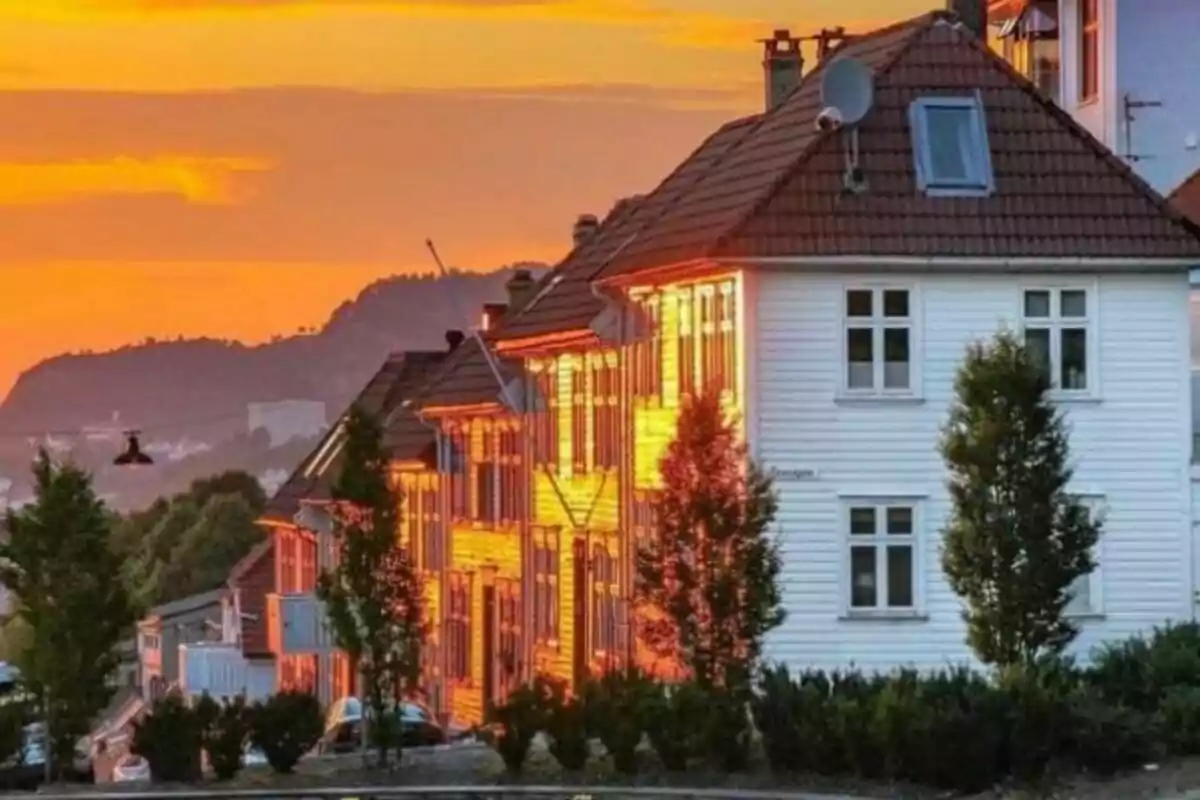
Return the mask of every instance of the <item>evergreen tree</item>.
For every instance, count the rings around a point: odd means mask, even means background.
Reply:
[[[121,564],[109,545],[110,517],[93,491],[89,475],[72,465],[55,465],[44,450],[40,452],[34,466],[36,502],[6,514],[7,539],[0,543],[0,579],[13,595],[13,619],[25,629],[14,655],[23,680],[45,715],[51,746],[47,748],[48,770],[54,774],[72,762],[78,740],[88,733],[95,718],[106,706],[115,692],[109,681],[120,662],[117,645],[130,632],[137,616],[122,579]]]
[[[422,586],[407,549],[401,547],[398,538],[399,496],[388,480],[388,460],[382,445],[382,429],[374,418],[357,407],[351,410],[344,426],[343,467],[333,491],[335,531],[339,549],[338,566],[321,574],[317,594],[325,602],[336,645],[345,651],[363,678],[363,702],[369,707],[374,727],[371,735],[379,749],[380,763],[386,763],[389,745],[400,744],[387,714],[390,699],[412,692],[420,676],[420,650],[425,633]]]
[[[1068,460],[1068,433],[1062,416],[1048,396],[1049,383],[1021,342],[1005,331],[991,342],[970,346],[956,378],[956,398],[942,433],[941,451],[949,472],[948,486],[954,510],[943,536],[942,566],[950,586],[965,602],[963,616],[968,628],[968,643],[983,663],[1005,666],[1033,662],[1043,655],[1061,652],[1079,632],[1064,615],[1073,582],[1095,569],[1091,553],[1101,528],[1085,506],[1067,492],[1072,473]]]
[[[768,530],[778,507],[771,480],[753,463],[722,411],[717,394],[706,393],[685,404],[679,416],[676,435],[661,463],[662,485],[655,508],[657,534],[641,545],[638,552],[636,596],[638,605],[652,611],[641,616],[640,635],[658,654],[675,659],[703,686],[744,686],[757,664],[764,635],[785,619],[777,581],[781,566],[778,547]]]

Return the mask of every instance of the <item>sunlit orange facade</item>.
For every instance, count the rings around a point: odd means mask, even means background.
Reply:
[[[437,398],[437,379],[421,415],[440,430],[439,469],[420,478],[439,489],[436,501],[406,491],[403,515],[412,531],[419,516],[427,534],[418,549],[430,589],[433,628],[428,646],[426,681],[431,699],[461,725],[484,721],[489,704],[501,701],[513,686],[540,673],[576,684],[586,675],[631,662],[666,675],[674,670],[637,641],[631,610],[636,542],[651,531],[653,494],[660,484],[659,462],[673,436],[681,401],[702,386],[718,387],[732,416],[739,420],[744,393],[743,286],[740,273],[709,274],[697,279],[683,275],[668,284],[622,286],[620,338],[601,337],[589,330],[563,331],[533,339],[488,342],[490,357],[510,369],[522,391],[505,403],[500,381],[494,382],[494,403],[453,406]],[[423,502],[430,513],[416,512]]]

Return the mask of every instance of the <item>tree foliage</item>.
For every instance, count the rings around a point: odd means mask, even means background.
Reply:
[[[1005,331],[990,342],[970,346],[956,378],[956,398],[942,433],[941,451],[947,467],[953,510],[943,538],[942,565],[950,586],[964,601],[969,644],[982,662],[1001,666],[1035,662],[1041,655],[1061,652],[1077,634],[1077,627],[1064,615],[1073,581],[1095,569],[1092,553],[1101,525],[1067,489],[1073,473],[1068,461],[1068,432],[1063,418],[1048,396],[1049,383],[1019,340]]]
[[[370,716],[380,728],[372,737],[379,747],[381,763],[386,761],[389,744],[399,744],[398,736],[390,743],[387,708],[390,699],[413,691],[420,674],[420,649],[425,633],[421,583],[406,550],[398,545],[399,496],[388,480],[388,461],[382,445],[382,428],[372,416],[356,407],[349,412],[344,429],[343,466],[333,490],[335,536],[340,550],[335,569],[323,571],[318,583],[318,594],[326,606],[337,647],[345,651],[363,676],[363,699],[370,709]]]
[[[49,756],[58,767],[71,762],[77,741],[88,732],[96,715],[106,707],[114,691],[108,682],[120,662],[117,645],[135,621],[135,613],[121,576],[119,558],[109,547],[109,516],[92,489],[90,475],[70,464],[56,465],[42,449],[33,467],[36,501],[7,516],[7,540],[0,543],[0,580],[12,593],[14,617],[27,627],[27,637],[14,658],[25,683],[43,710],[52,741]]]
[[[662,487],[656,506],[656,535],[639,548],[636,593],[638,605],[661,612],[642,614],[641,635],[659,654],[677,659],[702,686],[741,684],[748,680],[760,655],[763,636],[784,620],[777,580],[781,566],[778,546],[768,531],[778,507],[771,480],[750,458],[724,414],[716,394],[706,393],[686,404],[680,413],[676,436],[661,463]]]

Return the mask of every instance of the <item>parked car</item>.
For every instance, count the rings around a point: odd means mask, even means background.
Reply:
[[[336,752],[348,752],[360,749],[362,741],[363,704],[358,697],[348,696],[334,702],[327,713],[325,731],[321,746],[322,750]],[[427,746],[445,744],[448,738],[446,732],[437,722],[432,712],[422,703],[412,700],[405,700],[389,710],[399,722],[402,733],[402,747]]]

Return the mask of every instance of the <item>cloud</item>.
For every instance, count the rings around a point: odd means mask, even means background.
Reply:
[[[161,156],[149,158],[117,157],[53,161],[0,163],[0,206],[52,205],[105,196],[173,196],[198,205],[231,205],[247,200],[247,188],[236,180],[243,173],[265,171],[271,167],[265,162],[257,159],[181,156]]]

